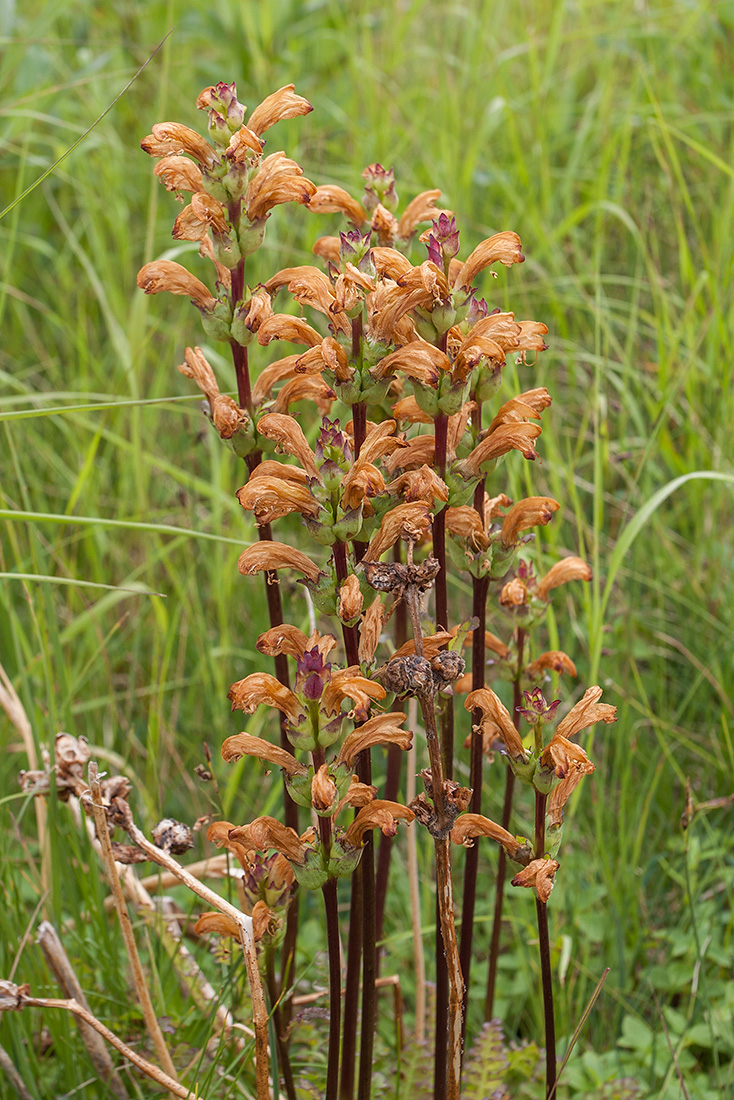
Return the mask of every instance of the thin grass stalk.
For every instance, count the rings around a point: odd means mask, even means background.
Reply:
[[[495,885],[495,902],[490,944],[488,975],[484,1015],[485,1021],[491,1020],[493,1015],[501,935],[501,927],[507,864],[506,849],[500,845]],[[519,627],[516,636],[517,658],[517,667],[513,687],[513,721],[519,733],[519,719],[518,710],[522,701],[522,674],[524,657],[525,631]],[[501,824],[504,829],[509,830],[514,792],[515,777],[511,767],[507,765]]]
[[[110,841],[106,815],[102,799],[96,763],[90,761],[89,774],[90,800],[100,845],[101,853],[108,879],[115,901],[115,906],[123,939],[130,964],[134,989],[143,1014],[145,1025],[164,1071],[172,1080],[176,1081],[176,1072],[154,1009],[138,952]]]

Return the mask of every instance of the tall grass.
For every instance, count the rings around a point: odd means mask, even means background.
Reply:
[[[394,165],[402,194],[440,185],[469,238],[516,227],[528,261],[499,279],[496,302],[549,323],[551,349],[537,368],[516,369],[523,385],[548,384],[555,398],[532,488],[571,502],[562,520],[544,531],[538,553],[579,546],[595,567],[595,582],[573,617],[581,682],[593,682],[600,662],[621,721],[596,739],[597,773],[575,806],[575,844],[564,850],[564,886],[554,912],[555,962],[565,976],[558,1000],[559,1032],[569,1037],[605,965],[612,970],[569,1078],[581,1090],[633,1065],[647,1096],[674,1096],[678,1086],[648,983],[655,985],[671,1026],[684,1013],[678,1061],[703,1089],[731,1086],[731,1049],[722,1038],[686,1046],[685,1030],[706,1025],[711,999],[726,1002],[719,954],[703,959],[705,944],[731,941],[732,878],[717,852],[725,808],[696,819],[693,848],[686,857],[679,832],[686,778],[697,802],[730,793],[733,767],[732,483],[687,473],[731,473],[734,168],[734,5],[705,3],[397,2],[198,0],[98,5],[82,1],[0,7],[0,206],[0,394],[0,657],[25,704],[39,748],[64,728],[123,758],[146,816],[266,811],[241,768],[221,776],[218,796],[192,772],[240,723],[227,714],[226,687],[247,672],[267,614],[237,577],[236,554],[254,536],[232,492],[241,482],[241,463],[206,433],[200,409],[175,371],[185,345],[201,339],[186,303],[149,301],[134,286],[141,262],[187,249],[169,237],[170,209],[137,145],[155,120],[172,117],[196,126],[192,103],[201,86],[233,78],[248,105],[288,81],[313,102],[316,114],[278,134],[312,179],[358,190],[361,168],[375,159]],[[27,765],[12,728],[2,721],[7,752],[0,780],[3,902],[0,975],[49,984],[30,926],[36,906],[58,924],[83,912],[69,935],[100,1015],[112,1017],[127,993],[124,961],[84,844],[61,806],[50,805],[52,875],[48,897],[40,897],[30,806],[17,793],[16,772]],[[0,1036],[35,1097],[69,1093],[89,1077],[70,1023],[48,1017],[54,1053],[44,1053],[32,1019],[1,1020]],[[506,908],[513,944],[501,960],[497,1008],[511,1028],[541,1013],[540,995],[519,963],[532,919],[531,899],[514,898]],[[264,252],[271,272],[284,249],[307,256],[324,223],[286,206],[271,220]],[[182,1043],[202,1043],[207,1024],[181,1002],[168,963],[152,946],[163,1013],[178,1021]],[[17,204],[11,205],[103,112],[173,26],[173,33],[119,102],[59,167]],[[408,924],[388,930],[394,954],[410,948]],[[239,1095],[211,1079],[202,1096]],[[677,960],[677,986],[660,973],[669,958]],[[492,898],[477,915],[488,927]]]

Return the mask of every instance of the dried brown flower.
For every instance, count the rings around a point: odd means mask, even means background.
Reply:
[[[378,745],[396,745],[404,751],[410,750],[413,733],[401,728],[406,716],[403,712],[390,712],[373,717],[357,728],[345,738],[337,758],[336,764],[344,763],[350,767],[358,753]]]
[[[268,762],[280,768],[290,776],[307,774],[307,768],[301,764],[289,753],[278,746],[272,745],[258,737],[253,737],[245,732],[225,738],[221,751],[224,761],[231,762],[239,759],[244,755],[252,756]]]
[[[365,832],[379,827],[385,836],[392,836],[396,834],[398,820],[404,820],[409,824],[413,821],[415,816],[412,810],[405,806],[387,800],[374,800],[361,809],[347,830],[346,835],[347,842],[353,847],[361,847]]]
[[[213,309],[217,301],[202,282],[181,265],[173,261],[157,260],[142,266],[137,277],[137,286],[147,294],[156,294],[166,291],[177,295],[188,296],[201,308],[205,310]]]
[[[609,724],[617,721],[617,711],[615,706],[599,703],[602,693],[602,687],[594,686],[587,690],[582,698],[570,711],[559,724],[553,738],[562,737],[569,738],[599,721]]]
[[[252,575],[257,572],[266,571],[276,571],[283,568],[292,568],[301,573],[314,583],[320,575],[319,567],[306,555],[294,548],[279,542],[262,540],[244,551],[240,556],[238,563],[238,571],[244,575]]]
[[[552,498],[546,497],[530,497],[519,501],[508,511],[503,522],[501,534],[502,546],[509,547],[516,545],[519,533],[537,525],[546,525],[551,519],[553,514],[560,508],[560,504]]]
[[[293,724],[298,724],[302,717],[301,703],[292,691],[282,685],[275,677],[268,673],[256,672],[231,685],[228,695],[232,705],[232,710],[241,710],[246,714],[253,714],[259,705],[266,705],[281,710]]]
[[[557,861],[550,859],[535,859],[513,877],[511,885],[520,887],[535,888],[539,899],[543,903],[547,902],[554,885],[554,876],[560,865]]]
[[[555,563],[545,575],[537,581],[536,594],[541,599],[548,599],[550,591],[559,586],[577,579],[589,581],[593,578],[592,568],[580,557],[570,556]]]
[[[500,736],[511,758],[516,761],[526,761],[526,755],[521,738],[508,711],[497,695],[490,688],[483,688],[471,692],[464,704],[466,710],[470,711],[477,709],[481,711],[483,716],[482,722],[489,719],[496,725]]]

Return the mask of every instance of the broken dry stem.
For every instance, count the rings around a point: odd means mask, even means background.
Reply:
[[[269,1056],[267,1030],[268,1026],[268,1016],[266,1002],[258,965],[254,936],[252,918],[235,907],[192,875],[167,852],[150,842],[130,818],[124,825],[131,839],[155,863],[174,874],[178,881],[217,910],[234,921],[240,928],[240,941],[243,948],[251,993],[253,1013],[253,1023],[256,1039],[256,1066],[257,1100],[269,1100],[268,1076],[269,1070]]]
[[[76,1000],[86,1011],[90,1011],[84,992],[56,930],[48,921],[43,921],[38,928],[37,940],[47,962],[63,992],[67,997]],[[79,1017],[77,1021],[80,1035],[95,1071],[119,1100],[128,1100],[128,1093],[116,1070],[104,1041],[94,1028]]]
[[[186,1100],[201,1100],[197,1091],[188,1089],[158,1067],[149,1062],[126,1044],[95,1017],[74,998],[68,999],[60,999],[23,996],[22,1007],[35,1007],[51,1009],[57,1008],[70,1011],[92,1028],[120,1053],[146,1075],[168,1090],[173,1096]]]
[[[89,765],[90,800],[105,869],[115,902],[115,906],[123,939],[130,963],[134,988],[142,1011],[146,1028],[150,1036],[163,1069],[172,1080],[176,1081],[176,1072],[156,1016],[138,952],[110,841],[106,813],[104,808],[96,763],[92,761]]]

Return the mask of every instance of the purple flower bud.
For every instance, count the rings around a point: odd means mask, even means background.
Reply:
[[[432,229],[427,241],[429,259],[443,269],[458,253],[460,248],[459,234],[455,217],[441,213],[437,221],[432,221]]]
[[[328,418],[324,417],[319,435],[317,439],[314,451],[318,465],[327,462],[335,462],[340,469],[344,469],[353,462],[352,448],[348,436],[341,429],[339,420],[330,421]]]
[[[305,698],[311,701],[318,700],[321,696],[324,688],[331,678],[331,665],[325,662],[323,656],[318,646],[314,646],[310,651],[306,651],[297,661],[297,674],[295,688],[296,692],[300,692]]]
[[[489,314],[488,305],[485,299],[477,299],[473,293],[466,320],[472,326]]]
[[[368,212],[372,212],[376,207],[380,203],[391,212],[397,208],[398,202],[398,196],[395,188],[394,169],[385,169],[379,162],[367,167],[362,174],[366,182],[363,203]]]
[[[560,699],[549,703],[545,700],[541,687],[536,687],[529,691],[523,691],[523,697],[527,706],[516,709],[532,726],[539,722],[544,724],[553,720],[560,704]]]

